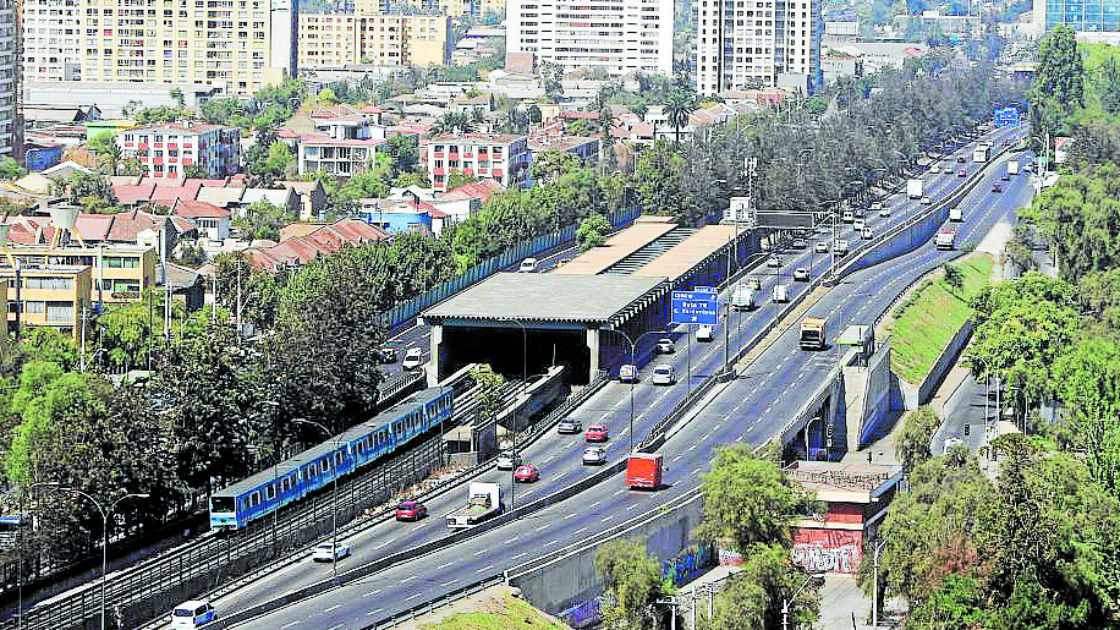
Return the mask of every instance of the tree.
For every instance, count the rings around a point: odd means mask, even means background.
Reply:
[[[1084,101],[1084,67],[1081,54],[1078,49],[1075,32],[1072,27],[1065,25],[1058,25],[1045,37],[1039,47],[1039,65],[1035,80],[1032,86],[1032,96],[1038,103],[1038,98],[1043,96],[1071,106],[1082,106]]]
[[[680,143],[680,130],[688,126],[690,117],[695,108],[695,101],[682,91],[678,91],[673,93],[663,105],[663,109],[669,124],[674,129],[675,141]]]
[[[658,598],[671,592],[662,578],[658,562],[646,553],[644,543],[632,540],[616,539],[601,545],[595,555],[596,572],[605,578],[605,602],[602,611],[605,627],[614,630],[655,630],[663,627],[663,621],[656,608],[656,602]]]
[[[448,176],[446,188],[448,190],[452,190],[463,185],[478,182],[479,178],[473,175],[467,175],[459,171],[452,171]]]
[[[98,199],[107,206],[114,205],[116,200],[111,183],[105,176],[95,172],[90,173],[76,172],[68,177],[54,182],[53,186],[57,194],[65,197],[72,203],[77,204],[88,198],[94,198]]]
[[[795,513],[807,503],[807,499],[799,487],[794,486],[775,461],[759,458],[745,444],[719,448],[709,473],[703,475],[702,490],[704,494],[704,519],[697,533],[702,540],[728,540],[734,550],[745,553],[757,544],[788,544],[789,538],[788,515]]]
[[[180,87],[174,87],[170,90],[169,94],[175,105],[176,109],[183,110],[185,109],[185,97]]]
[[[502,375],[493,371],[489,364],[482,364],[471,368],[470,372],[471,378],[478,390],[477,398],[484,418],[488,421],[495,421],[497,417],[505,407],[505,401],[500,390],[505,381]]]
[[[579,157],[570,152],[558,149],[549,149],[535,156],[531,169],[533,180],[539,184],[548,184],[556,181],[562,176],[575,171],[582,167],[582,162]]]
[[[233,225],[241,231],[244,237],[253,240],[265,240],[280,241],[280,229],[295,221],[295,217],[284,207],[277,206],[266,200],[262,199],[249,205],[241,216],[234,219]]]
[[[601,214],[592,214],[582,221],[579,226],[576,233],[576,239],[580,246],[581,251],[585,252],[595,247],[601,246],[605,241],[605,234],[609,232],[611,228],[609,223]]]
[[[288,145],[282,141],[276,140],[269,145],[268,156],[265,162],[265,167],[269,173],[278,178],[285,177],[289,168],[294,163],[294,158]]]
[[[931,457],[932,440],[941,423],[941,419],[935,411],[929,406],[922,406],[905,416],[903,429],[896,444],[896,455],[902,462],[904,471],[908,473]]]
[[[12,180],[17,179],[23,175],[23,169],[12,157],[7,157],[0,161],[0,180]]]
[[[1077,446],[1085,452],[1085,462],[1096,481],[1114,494],[1120,496],[1120,347],[1113,333],[1101,331],[1088,331],[1081,335],[1071,351],[1058,359],[1053,370],[1053,377],[1056,384],[1058,397],[1071,411],[1070,421]]]
[[[957,291],[959,291],[963,288],[964,280],[964,276],[959,267],[951,263],[944,263],[942,266],[944,277],[946,284]]]
[[[339,99],[334,90],[330,88],[325,88],[320,90],[317,96],[319,101],[329,104],[337,103]]]
[[[253,323],[257,329],[268,330],[273,328],[277,310],[288,277],[287,273],[273,274],[254,267],[244,252],[219,254],[213,261],[213,270],[217,304],[231,313],[237,320]]]
[[[781,544],[757,545],[743,560],[740,572],[733,575],[716,597],[712,620],[697,614],[698,627],[702,630],[739,630],[744,629],[782,630],[782,604],[789,601],[789,629],[809,628],[818,617],[820,604],[819,582],[814,580],[793,599],[794,594],[808,576],[804,571],[793,565],[789,548]]]

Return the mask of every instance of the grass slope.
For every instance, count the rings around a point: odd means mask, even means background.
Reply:
[[[565,626],[555,623],[524,601],[505,594],[489,612],[479,612],[457,613],[439,622],[423,625],[422,630],[563,630]]]
[[[994,261],[991,255],[978,253],[956,264],[963,274],[963,287],[959,290],[946,283],[943,272],[939,270],[936,276],[926,280],[895,310],[893,328],[891,336],[892,370],[909,383],[918,383],[927,375],[953,336],[973,313],[967,302],[987,286]]]

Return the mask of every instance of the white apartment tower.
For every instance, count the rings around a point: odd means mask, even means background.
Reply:
[[[728,90],[738,90],[774,86],[818,86],[820,73],[820,45],[823,23],[821,16],[821,0],[693,0],[697,11],[696,58],[697,91],[702,94],[715,94]]]
[[[221,88],[225,93],[249,95],[294,73],[296,7],[291,0],[56,0],[23,0],[25,81],[133,82],[206,85]]]
[[[0,159],[13,156],[16,130],[17,84],[17,11],[14,0],[0,0]]]
[[[613,76],[621,76],[636,71],[652,74],[672,75],[673,32],[673,0],[510,0],[507,4],[507,52],[512,53],[533,53],[538,63],[554,63],[569,71],[580,69],[592,70],[601,69]]]

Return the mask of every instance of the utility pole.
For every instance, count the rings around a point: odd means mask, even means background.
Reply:
[[[83,306],[81,310],[81,327],[80,372],[85,372],[86,368],[86,338],[87,312],[87,307]]]
[[[874,570],[873,583],[873,614],[872,618],[873,622],[872,626],[873,630],[877,630],[878,626],[878,589],[879,561],[881,549],[886,545],[885,539],[877,544],[874,551],[874,562],[873,566]]]

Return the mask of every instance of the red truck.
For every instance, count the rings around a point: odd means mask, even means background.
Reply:
[[[646,454],[636,453],[630,455],[627,466],[626,483],[628,488],[656,489],[661,485],[662,477],[662,454]]]

